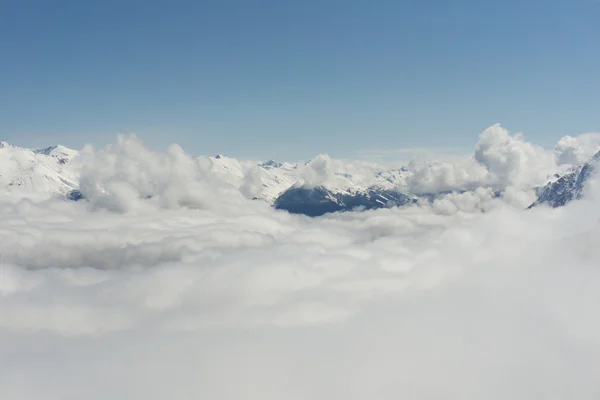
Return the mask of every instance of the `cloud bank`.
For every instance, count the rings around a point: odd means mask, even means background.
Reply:
[[[81,183],[90,203],[8,198],[0,199],[0,390],[6,399],[200,399],[363,399],[367,398],[470,399],[596,399],[600,393],[600,319],[596,318],[600,295],[600,246],[600,193],[592,186],[586,198],[554,211],[543,207],[527,211],[513,205],[522,196],[521,185],[539,179],[551,153],[526,144],[521,138],[496,132],[482,135],[472,158],[449,169],[429,164],[420,173],[434,185],[461,185],[482,182],[510,187],[504,197],[495,198],[491,186],[464,193],[453,193],[436,201],[402,208],[335,214],[315,219],[281,212],[249,198],[256,192],[257,171],[248,171],[244,192],[211,176],[208,160],[191,158],[175,145],[165,153],[149,152],[136,138],[122,138],[114,145],[102,150],[87,149]],[[328,171],[328,159],[315,171]]]
[[[512,135],[504,128],[499,125],[493,125],[482,133],[474,147],[474,151],[471,156],[449,162],[432,161],[422,162],[411,161],[409,168],[413,173],[408,182],[408,189],[414,193],[425,192],[435,192],[458,190],[471,190],[481,187],[489,187],[498,190],[515,190],[526,191],[535,186],[544,184],[552,174],[556,172],[560,164],[564,164],[565,157],[525,141],[522,135],[518,134]],[[582,151],[586,155],[590,150]]]
[[[238,203],[243,201],[243,195],[236,187],[220,180],[211,171],[210,159],[202,158],[191,158],[179,145],[172,145],[165,153],[155,152],[146,148],[136,136],[119,136],[116,144],[99,150],[88,149],[82,154],[83,162],[80,179],[80,191],[91,204],[91,208],[125,212],[149,206],[167,209],[186,208],[218,208],[223,201]],[[251,196],[256,187],[252,183],[253,174],[249,174],[243,190],[247,196]]]
[[[558,163],[561,164],[566,164],[579,165],[587,161],[600,150],[600,133],[586,133],[576,137],[566,136],[560,139],[555,147],[555,151]]]

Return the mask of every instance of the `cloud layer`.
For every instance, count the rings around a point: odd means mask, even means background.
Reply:
[[[82,187],[91,202],[3,198],[0,202],[0,387],[5,399],[198,399],[363,399],[367,398],[470,399],[595,399],[600,393],[600,320],[596,317],[600,296],[600,246],[600,197],[592,187],[587,198],[557,210],[518,208],[521,185],[540,178],[549,154],[514,137],[495,132],[483,135],[468,165],[456,165],[449,172],[429,164],[420,174],[435,184],[496,183],[510,188],[503,198],[494,198],[490,187],[400,209],[337,214],[315,219],[279,212],[260,202],[249,200],[257,191],[257,171],[249,171],[242,191],[211,176],[207,159],[192,159],[176,146],[163,153],[149,152],[136,138],[122,138],[113,146],[83,154]],[[329,171],[327,158],[314,171]]]

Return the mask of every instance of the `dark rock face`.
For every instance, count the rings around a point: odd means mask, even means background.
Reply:
[[[564,175],[554,182],[548,184],[538,191],[538,198],[533,204],[528,207],[529,209],[541,204],[545,204],[554,208],[563,206],[574,200],[580,199],[583,195],[583,189],[590,178],[596,171],[600,163],[600,151],[594,155],[590,161],[583,165],[581,169]]]
[[[312,188],[300,187],[290,188],[278,197],[274,205],[276,209],[286,210],[291,213],[302,214],[313,217],[320,216],[329,213],[343,211],[350,211],[358,209],[366,210],[406,205],[415,201],[413,199],[404,194],[394,191],[375,188],[371,188],[364,192],[352,193],[335,193],[322,186]]]
[[[66,197],[68,200],[75,201],[83,200],[85,198],[82,193],[78,190],[73,190],[67,194]]]
[[[579,172],[572,172],[561,177],[556,181],[548,184],[539,190],[537,200],[527,208],[532,208],[541,204],[546,204],[552,207],[558,207],[563,206],[574,199],[576,197],[577,190],[576,190]]]
[[[260,166],[266,169],[273,168],[279,168],[283,166],[283,164],[282,163],[271,160],[270,160],[261,164]]]

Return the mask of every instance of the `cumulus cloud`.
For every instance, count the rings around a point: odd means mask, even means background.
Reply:
[[[482,186],[486,186],[490,184],[488,171],[482,166],[473,161],[470,157],[452,162],[442,161],[435,161],[418,162],[414,160],[410,162],[408,168],[411,174],[407,180],[407,185],[410,191],[414,193],[436,193],[455,190],[470,190]]]
[[[515,185],[499,199],[488,186],[465,193],[451,193],[432,202],[401,208],[334,214],[314,219],[278,211],[247,199],[257,180],[249,173],[247,194],[232,195],[229,186],[212,181],[205,160],[193,159],[174,146],[164,153],[151,153],[134,138],[125,138],[105,150],[89,149],[83,175],[90,203],[0,198],[0,386],[4,399],[139,399],[187,398],[250,399],[401,399],[532,399],[596,398],[600,390],[600,327],[596,307],[600,300],[600,247],[600,209],[597,189],[590,190],[586,198],[559,209],[540,208],[527,211],[510,204],[523,202],[518,184],[535,175],[514,176],[511,168],[527,168],[532,149],[505,138],[480,145],[481,161],[446,174],[448,182],[504,181]],[[315,171],[328,171],[327,159]]]
[[[553,154],[543,148],[524,141],[523,137],[519,134],[511,136],[507,130],[498,125],[494,125],[483,132],[475,146],[474,159],[488,170],[492,180],[506,187],[511,186],[526,186],[543,182],[557,168]]]
[[[260,195],[263,189],[261,175],[261,170],[256,164],[246,169],[241,187],[240,188],[241,193],[248,198],[253,199]]]
[[[472,190],[482,187],[509,193],[513,200],[521,199],[520,204],[533,198],[533,187],[544,185],[565,164],[580,165],[589,160],[591,156],[600,150],[600,134],[589,133],[574,137],[566,136],[559,141],[553,150],[543,148],[527,141],[521,133],[512,134],[498,123],[484,130],[480,135],[471,155],[461,155],[436,149],[438,157],[433,159],[415,158],[408,162],[408,176],[395,182],[397,190],[417,194]],[[380,184],[372,178],[379,172],[398,167],[397,162],[390,162],[385,165],[365,162],[334,159],[328,155],[321,154],[301,168],[301,177],[305,185],[309,187],[324,185],[328,187],[347,187],[349,180],[345,177],[351,177],[352,185],[367,187],[373,184]]]
[[[312,160],[301,166],[299,176],[302,183],[305,187],[314,187],[323,185],[329,188],[344,188],[355,187],[366,188],[372,186],[392,184],[394,180],[399,179],[398,184],[404,184],[404,181],[399,174],[393,174],[399,170],[389,166],[360,160],[335,159],[326,154],[320,154]],[[387,173],[386,178],[390,178],[392,181],[382,178],[382,173]]]
[[[331,180],[335,175],[337,169],[332,158],[328,155],[324,154],[320,154],[308,163],[303,166],[300,176],[304,184],[308,187],[314,187],[322,185]]]
[[[165,208],[178,208],[183,207],[200,208],[220,206],[225,201],[239,203],[245,201],[239,190],[231,185],[216,178],[210,171],[210,160],[199,158],[193,158],[186,154],[180,146],[173,145],[164,153],[151,151],[134,135],[118,137],[117,143],[98,150],[88,148],[84,152],[80,180],[80,190],[92,207],[124,212],[137,210],[150,204]]]
[[[578,165],[585,163],[596,153],[600,150],[600,133],[586,133],[575,137],[567,136],[561,138],[555,147],[555,153],[557,158],[557,162],[561,165],[565,164]]]
[[[412,175],[407,182],[409,190],[416,193],[429,192],[433,193],[456,190],[472,190],[479,187],[491,187],[501,191],[507,189],[525,191],[536,185],[543,184],[557,170],[556,157],[552,152],[528,142],[519,134],[511,135],[509,131],[499,125],[493,125],[482,132],[471,156],[451,161],[434,161],[418,162],[414,160],[408,165]]]

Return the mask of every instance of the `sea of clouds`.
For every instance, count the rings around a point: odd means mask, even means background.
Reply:
[[[414,162],[407,185],[415,191],[468,188],[475,190],[408,207],[327,215],[318,219],[289,214],[247,197],[256,193],[257,170],[249,170],[243,191],[226,184],[210,174],[209,159],[191,157],[176,145],[162,153],[150,151],[136,137],[124,137],[104,149],[86,148],[81,155],[81,189],[89,201],[71,202],[49,198],[0,197],[0,395],[1,399],[261,399],[598,399],[600,395],[600,206],[600,191],[592,184],[585,198],[558,209],[539,207],[525,211],[532,198],[532,188],[563,164],[581,164],[599,149],[600,136],[563,137],[554,150],[542,149],[496,125],[482,134],[471,156],[452,162]],[[344,166],[324,156],[304,173],[318,181]],[[506,191],[500,199],[492,196],[495,189]]]

